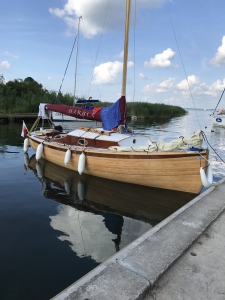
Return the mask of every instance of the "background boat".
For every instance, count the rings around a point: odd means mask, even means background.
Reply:
[[[220,103],[222,98],[225,91],[225,87],[220,98],[214,110],[211,115],[212,119],[212,124],[213,126],[224,127],[225,129],[225,110],[224,108],[218,109],[217,108],[219,104]]]
[[[78,121],[85,122],[89,122],[91,121],[84,118],[83,119],[79,118],[79,119],[75,117],[63,114],[59,112],[56,112],[52,111],[52,121],[56,123],[60,122],[73,122]],[[80,107],[87,108],[91,110],[93,110],[94,106],[94,103],[101,102],[98,100],[90,99],[86,100],[84,99],[80,99],[82,100],[77,100],[75,104],[74,108],[76,107]]]

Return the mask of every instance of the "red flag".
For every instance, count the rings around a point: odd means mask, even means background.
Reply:
[[[24,121],[23,122],[21,136],[25,138],[26,138],[27,134],[27,128]]]

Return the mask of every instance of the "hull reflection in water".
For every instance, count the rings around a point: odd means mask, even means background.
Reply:
[[[45,198],[52,199],[63,204],[58,207],[58,214],[55,216],[51,216],[51,225],[54,229],[62,232],[65,234],[58,237],[62,241],[70,241],[72,250],[76,252],[78,256],[90,256],[98,262],[103,261],[144,233],[149,229],[170,215],[195,197],[194,194],[159,189],[119,182],[109,180],[84,174],[80,176],[77,172],[61,167],[43,159],[37,162],[34,155],[29,160],[29,167],[35,174],[42,184],[42,193]]]

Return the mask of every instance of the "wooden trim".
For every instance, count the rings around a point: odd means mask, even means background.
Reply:
[[[100,130],[96,128],[90,128],[82,126],[78,126],[77,129],[82,130],[84,130],[86,132],[91,132],[103,135],[110,136],[110,134],[114,132],[115,131],[108,131]]]
[[[74,148],[77,146],[73,146],[72,148],[71,146],[71,152],[75,154],[76,153],[81,154],[79,153],[85,152],[86,156],[89,156],[115,158],[115,157],[123,159],[147,159],[145,160],[152,159],[166,159],[171,158],[171,159],[187,157],[199,157],[207,155],[208,151],[208,150],[201,152],[201,156],[199,153],[195,152],[191,153],[183,152],[173,152],[169,153],[165,152],[152,152],[116,152],[118,151],[113,152],[110,150],[93,149],[93,150],[89,148],[81,148],[81,146],[78,146],[78,148]],[[45,140],[44,145],[44,146],[49,148],[63,152],[66,152],[69,147],[70,146],[64,145],[53,145],[49,143]],[[39,142],[35,140],[30,137],[35,143],[39,144]]]

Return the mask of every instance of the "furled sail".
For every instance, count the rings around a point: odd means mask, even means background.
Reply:
[[[160,141],[156,143],[153,143],[148,146],[130,147],[124,147],[112,146],[107,149],[117,151],[124,152],[128,152],[132,151],[139,152],[156,152],[154,151],[167,152],[175,151],[179,150],[179,148],[183,146],[187,146],[186,148],[187,152],[188,150],[193,151],[202,151],[201,147],[202,147],[203,140],[202,133],[201,129],[198,129],[197,131],[190,136],[185,137],[181,136],[177,139],[170,142],[164,142]],[[189,148],[192,147],[194,148]]]
[[[110,130],[115,127],[119,125],[126,125],[126,103],[125,96],[123,96],[113,104],[107,107],[103,108],[99,108],[97,107],[92,109],[88,109],[76,106],[70,106],[62,104],[45,104],[45,110],[57,112],[66,115],[74,117],[74,118],[90,120],[102,122],[102,126],[104,130]]]

